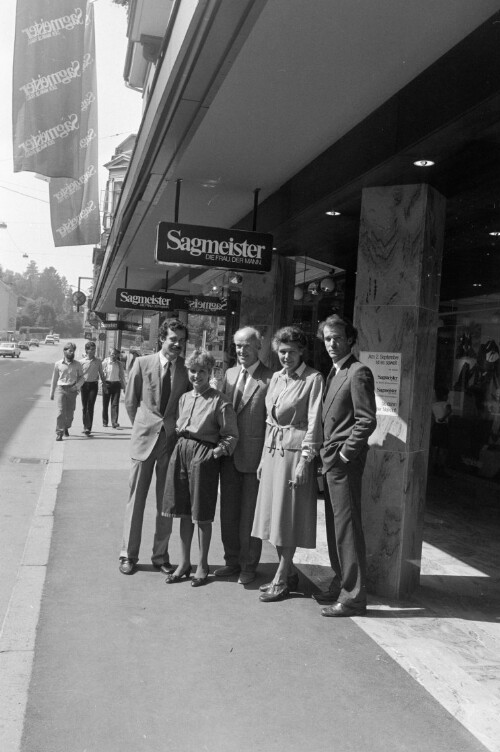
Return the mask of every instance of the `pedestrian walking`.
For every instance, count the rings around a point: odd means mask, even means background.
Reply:
[[[130,445],[131,467],[129,482],[130,491],[125,513],[119,568],[123,574],[133,574],[139,557],[144,511],[153,472],[156,467],[156,521],[152,555],[151,559],[154,567],[168,574],[176,569],[169,562],[168,545],[172,527],[172,520],[161,515],[165,482],[169,460],[176,441],[175,426],[179,397],[191,387],[182,355],[188,335],[186,326],[177,319],[170,319],[162,324],[159,331],[159,337],[162,347],[158,353],[137,358],[130,373],[125,394],[125,405],[133,427]]]
[[[121,390],[125,389],[126,385],[124,367],[120,359],[120,351],[113,347],[109,349],[109,356],[102,363],[102,368],[105,379],[103,383],[102,420],[104,427],[108,427],[109,421],[109,406],[111,401],[111,422],[113,428],[118,428],[119,406]]]
[[[68,436],[74,415],[77,395],[84,382],[83,370],[80,362],[75,360],[76,344],[69,342],[63,347],[63,358],[55,362],[50,391],[50,400],[56,399],[57,408],[56,429],[56,441],[62,441],[63,435]]]
[[[85,381],[81,389],[82,415],[84,432],[87,436],[91,435],[93,422],[94,408],[98,393],[99,377],[104,387],[105,378],[102,366],[102,362],[100,358],[96,357],[96,346],[94,342],[89,341],[85,343],[85,356],[81,362]]]

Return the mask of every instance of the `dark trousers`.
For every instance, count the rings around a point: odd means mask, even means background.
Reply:
[[[347,464],[338,458],[334,465],[324,476],[325,511],[327,538],[330,561],[335,577],[329,590],[335,590],[338,584],[339,592],[338,601],[353,607],[366,607],[366,553],[361,514],[361,498],[362,476],[366,459],[366,451]]]
[[[97,398],[98,390],[98,382],[96,381],[88,382],[84,383],[81,389],[82,413],[82,417],[84,429],[90,431],[92,427],[95,403]]]
[[[130,559],[135,562],[139,559],[139,552],[141,543],[143,520],[146,502],[154,470],[156,466],[156,517],[155,532],[152,555],[153,564],[160,565],[169,561],[168,544],[172,529],[172,518],[162,516],[163,498],[168,465],[172,449],[164,430],[161,430],[157,441],[151,453],[147,459],[142,461],[133,459],[129,479],[129,485],[130,491],[125,513],[122,543],[120,557]]]
[[[108,425],[108,411],[110,400],[111,402],[111,422],[113,426],[118,424],[119,405],[121,388],[121,382],[114,382],[106,381],[103,387],[102,419],[104,426]]]
[[[225,561],[228,566],[239,566],[243,572],[255,572],[260,559],[262,547],[262,540],[251,536],[259,484],[255,473],[241,473],[236,468],[232,457],[224,457],[221,464],[220,485],[220,509],[221,531]]]

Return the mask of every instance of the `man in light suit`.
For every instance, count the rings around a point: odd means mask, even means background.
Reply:
[[[320,604],[332,604],[321,609],[322,616],[337,617],[361,615],[366,613],[366,557],[361,515],[361,496],[362,478],[368,450],[368,438],[376,428],[376,415],[374,381],[371,370],[357,360],[350,351],[357,338],[357,329],[347,320],[333,314],[320,324],[318,334],[323,340],[327,351],[333,362],[333,367],[326,381],[322,413],[324,442],[320,451],[324,481],[326,528],[330,561],[334,576],[328,591],[312,595]]]
[[[239,440],[233,455],[222,459],[220,481],[221,515],[221,531],[226,565],[214,571],[216,577],[227,577],[239,574],[238,583],[246,585],[256,578],[255,571],[260,560],[262,541],[251,536],[252,527],[259,484],[256,473],[260,462],[266,427],[266,414],[265,397],[273,372],[258,359],[261,346],[261,334],[253,327],[245,327],[235,332],[234,341],[238,365],[227,370],[221,389],[232,402],[236,412]]]
[[[161,350],[154,354],[137,358],[130,373],[125,392],[125,405],[132,424],[131,449],[132,464],[129,479],[130,492],[125,514],[119,569],[124,574],[132,574],[138,562],[145,505],[155,466],[156,470],[156,527],[151,560],[154,567],[168,574],[174,570],[169,561],[168,544],[172,528],[172,519],[161,515],[166,476],[169,460],[176,441],[175,427],[178,402],[181,395],[191,388],[182,355],[188,334],[185,325],[176,319],[170,319],[160,326],[159,337],[162,344]]]

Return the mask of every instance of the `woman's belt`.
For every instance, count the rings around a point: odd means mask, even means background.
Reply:
[[[176,433],[179,438],[184,438],[192,440],[197,442],[200,443],[212,446],[216,446],[217,444],[215,442],[211,442],[207,440],[201,439],[194,436],[188,431],[181,431]]]

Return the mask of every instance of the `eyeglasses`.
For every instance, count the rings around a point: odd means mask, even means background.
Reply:
[[[85,350],[86,348],[87,352],[89,350],[93,350],[97,348],[94,346],[86,346]]]
[[[65,351],[69,351],[73,352],[76,351],[72,348],[70,347],[66,347],[62,349]]]

